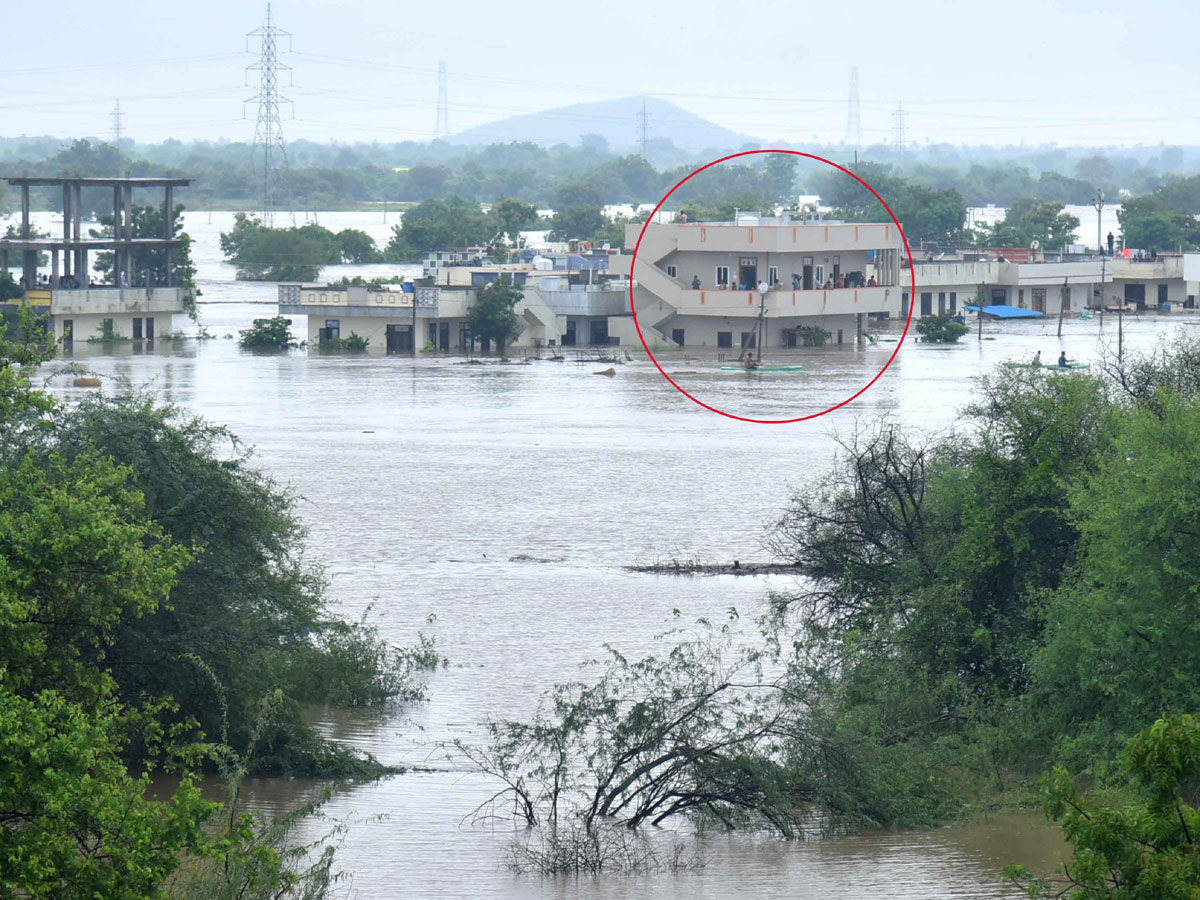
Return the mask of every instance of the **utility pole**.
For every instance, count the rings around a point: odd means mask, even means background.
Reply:
[[[862,133],[860,113],[859,84],[859,71],[857,67],[851,67],[850,72],[849,93],[847,113],[847,122],[844,143],[848,146],[857,148],[862,146]]]
[[[119,100],[118,98],[111,113],[112,118],[111,135],[110,143],[114,145],[118,144],[122,138],[122,113]]]
[[[243,103],[258,102],[254,142],[254,157],[256,164],[260,158],[261,200],[263,220],[268,227],[273,225],[275,207],[287,167],[286,148],[283,138],[279,107],[280,103],[291,104],[291,100],[278,94],[278,73],[282,71],[291,72],[291,67],[277,60],[277,43],[279,38],[287,37],[289,52],[291,34],[274,25],[270,3],[267,3],[265,25],[246,34],[248,51],[251,38],[260,38],[260,56],[258,62],[246,67],[248,85],[250,71],[259,72],[259,93]]]
[[[1098,187],[1096,197],[1092,204],[1097,209],[1097,254],[1103,257],[1104,253],[1101,234],[1102,230],[1101,224],[1102,210],[1104,206],[1104,191]]]
[[[434,140],[448,138],[450,133],[448,122],[448,91],[446,62],[441,60],[438,67],[438,82],[437,105],[434,134]]]
[[[980,343],[983,337],[982,333],[984,285],[985,284],[981,283],[979,289],[976,302],[977,306],[977,321],[978,331],[977,339]]]
[[[1063,320],[1069,294],[1068,279],[1064,277],[1064,283],[1060,293],[1060,311],[1058,319],[1057,337],[1061,339],[1062,335]]]
[[[640,148],[641,158],[648,163],[648,126],[649,114],[647,110],[645,101],[643,100],[640,111],[638,115],[638,141]]]

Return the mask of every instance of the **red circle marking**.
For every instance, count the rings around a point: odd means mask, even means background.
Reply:
[[[911,251],[905,234],[894,213],[875,190],[855,173],[836,163],[813,154],[790,150],[767,149],[740,152],[717,159],[695,170],[676,183],[659,202],[643,226],[635,246],[630,266],[630,305],[637,332],[645,350],[659,372],[675,389],[701,407],[731,419],[758,424],[786,424],[815,418],[838,409],[854,400],[875,384],[891,364],[902,347],[910,325],[916,296],[915,273]],[[910,293],[909,313],[901,338],[897,343],[896,348],[878,373],[863,387],[845,400],[820,412],[788,419],[757,419],[729,413],[705,403],[692,395],[672,379],[663,369],[648,346],[638,321],[633,293],[634,271],[638,251],[646,229],[657,215],[662,206],[675,190],[697,174],[726,161],[745,156],[765,153],[784,153],[812,159],[826,164],[850,176],[867,188],[888,213],[900,233],[909,262],[912,289]]]

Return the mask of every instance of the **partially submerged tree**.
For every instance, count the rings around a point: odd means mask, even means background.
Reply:
[[[511,276],[502,275],[477,292],[475,303],[467,313],[467,325],[473,338],[480,340],[485,346],[494,341],[497,346],[497,354],[503,358],[506,344],[521,333],[520,321],[513,309],[524,297],[523,289],[513,283]]]
[[[240,331],[239,345],[245,349],[273,352],[285,350],[296,346],[296,341],[290,330],[291,320],[281,316],[254,319],[251,328]]]

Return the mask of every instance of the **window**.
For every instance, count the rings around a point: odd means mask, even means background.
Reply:
[[[932,292],[922,292],[920,296],[921,305],[920,308],[920,314],[922,317],[932,315]]]
[[[815,268],[817,288],[820,288],[824,286],[825,279],[824,272],[824,265],[817,265]]]
[[[677,277],[677,269],[676,265],[673,264],[666,266],[666,271],[669,276],[673,278]]]
[[[143,340],[143,319],[140,317],[134,317],[132,321],[132,336],[133,340]]]
[[[335,339],[340,336],[340,320],[333,319],[329,320],[326,320],[326,328],[328,331],[330,337]]]
[[[671,333],[671,340],[680,347],[685,346],[685,333],[684,329],[673,329]]]
[[[779,282],[778,275],[778,270],[777,266],[770,266],[768,269],[768,284],[773,287],[777,286]]]
[[[715,272],[715,283],[718,287],[723,286],[728,286],[729,282],[729,266],[717,266]]]
[[[726,331],[717,333],[717,348],[732,348],[732,332]]]
[[[957,297],[956,292],[949,292],[949,310],[952,314],[957,312]]]

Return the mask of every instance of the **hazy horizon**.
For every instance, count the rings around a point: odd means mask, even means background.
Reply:
[[[768,2],[743,17],[712,1],[605,8],[602,14],[496,15],[496,7],[464,2],[445,25],[424,15],[402,18],[378,0],[348,0],[337,7],[301,0],[272,4],[277,26],[293,33],[291,53],[282,41],[280,59],[293,68],[280,79],[280,92],[295,103],[283,109],[285,138],[329,142],[429,140],[435,127],[438,62],[447,62],[450,132],[572,104],[639,95],[655,96],[758,142],[839,143],[846,135],[849,69],[858,66],[863,144],[891,140],[895,107],[903,102],[907,141],[977,145],[1107,146],[1200,144],[1200,120],[1176,114],[1198,72],[1189,37],[1198,13],[1182,0],[1162,0],[1152,16],[1107,2],[1046,4],[1015,0],[997,14],[946,14],[945,7],[922,0],[900,8],[871,1],[846,22],[837,10]],[[257,73],[243,70],[257,59],[258,45],[243,36],[263,23],[265,5],[216,0],[204,6],[158,6],[134,0],[47,14],[44,7],[19,6],[9,11],[10,34],[35,38],[10,42],[1,71],[7,79],[5,135],[108,136],[114,102],[121,100],[124,135],[139,140],[251,140],[257,106],[242,102],[258,93]],[[657,132],[651,120],[649,133],[688,147],[686,136]],[[627,124],[632,144],[636,123]]]

